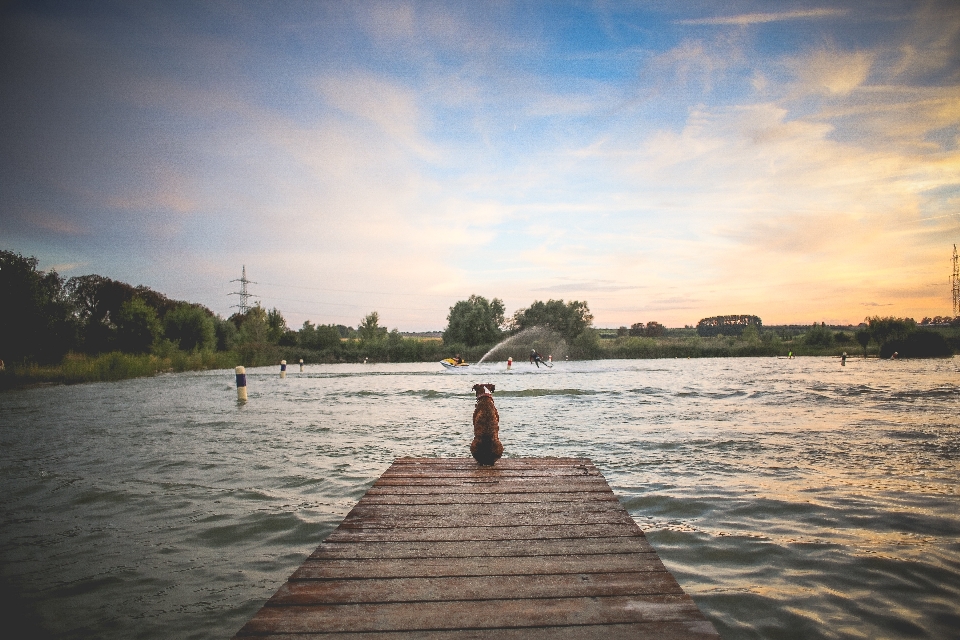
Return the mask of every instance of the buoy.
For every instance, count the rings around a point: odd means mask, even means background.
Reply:
[[[237,396],[239,402],[247,402],[247,388],[245,370],[244,366],[236,366],[236,376]]]
[[[507,368],[508,370],[511,369],[512,363],[513,362],[512,357],[508,357],[507,364]]]
[[[281,360],[280,371],[280,377],[285,379],[286,375],[286,360]]]
[[[300,372],[302,373],[304,370],[304,365],[302,357],[299,361],[300,367]]]

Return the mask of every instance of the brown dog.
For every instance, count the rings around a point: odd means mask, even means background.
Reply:
[[[501,456],[504,448],[498,438],[499,428],[499,415],[493,401],[492,393],[495,389],[495,384],[476,384],[472,387],[477,396],[473,419],[475,437],[470,446],[471,453],[480,465],[493,465]]]

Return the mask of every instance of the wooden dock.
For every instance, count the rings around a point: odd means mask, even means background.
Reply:
[[[481,467],[471,458],[401,459],[395,461],[333,532],[246,625],[237,633],[237,638],[255,637],[372,640],[552,639],[719,638],[717,631],[675,581],[590,459],[528,458],[501,459],[494,467]]]

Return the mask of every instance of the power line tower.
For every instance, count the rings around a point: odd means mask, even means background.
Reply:
[[[960,315],[960,262],[958,262],[957,244],[954,244],[952,260],[952,273],[951,277],[952,291],[953,312],[954,316]]]
[[[255,282],[248,280],[246,276],[245,265],[243,265],[242,276],[240,279],[231,280],[231,282],[239,282],[241,283],[239,292],[233,292],[228,295],[239,295],[239,305],[232,305],[232,308],[238,308],[240,315],[246,314],[249,310],[250,306],[247,301],[254,295],[248,292],[247,285],[250,284],[258,284]]]

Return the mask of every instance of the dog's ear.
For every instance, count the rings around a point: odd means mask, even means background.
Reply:
[[[495,385],[493,384],[488,384],[484,385],[490,390],[488,391],[492,394],[493,393],[495,389]]]
[[[482,393],[483,389],[483,385],[479,384],[475,384],[472,388],[475,392],[476,393]]]

